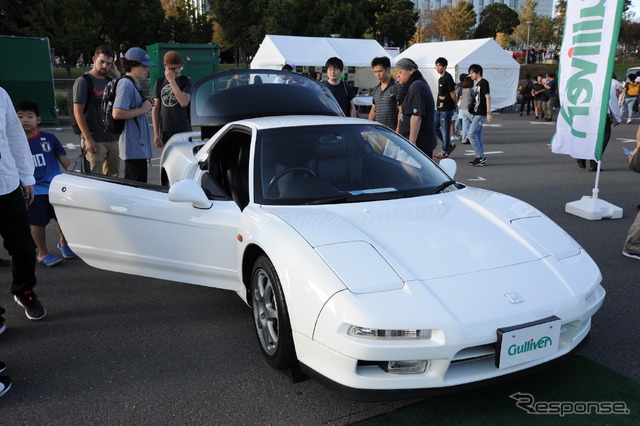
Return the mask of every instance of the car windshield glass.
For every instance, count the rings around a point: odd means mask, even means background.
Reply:
[[[255,200],[262,204],[329,204],[401,198],[430,194],[435,191],[456,190],[456,184],[447,184],[452,180],[417,148],[388,128],[374,124],[346,124],[341,125],[311,126],[273,129],[260,132],[256,153],[255,187]]]
[[[215,74],[202,79],[193,85],[191,100],[191,126],[220,126],[232,121],[248,118],[267,116],[296,115],[320,115],[341,116],[343,113],[328,89],[323,84],[298,74],[272,70],[237,70]]]

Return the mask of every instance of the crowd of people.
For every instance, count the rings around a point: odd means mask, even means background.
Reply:
[[[529,116],[533,108],[535,119],[543,119],[547,121],[552,121],[554,108],[559,107],[557,82],[555,74],[551,73],[544,76],[539,74],[533,80],[531,74],[526,74],[525,78],[519,82],[518,89],[518,97],[520,104],[520,116],[523,116],[525,105],[527,110],[526,115]]]
[[[184,62],[177,51],[169,51],[163,56],[164,75],[155,82],[152,99],[145,98],[140,89],[140,80],[147,78],[149,67],[155,66],[144,49],[133,47],[127,50],[121,62],[122,72],[115,66],[113,49],[106,45],[96,47],[92,60],[92,68],[74,82],[72,113],[79,129],[82,150],[92,173],[117,177],[120,173],[120,160],[124,160],[124,179],[147,183],[148,160],[152,157],[152,143],[161,148],[174,134],[191,130],[189,108],[193,84],[190,78],[182,74]],[[53,178],[70,164],[64,148],[55,135],[38,130],[41,119],[37,102],[26,99],[12,103],[6,91],[0,87],[0,105],[4,114],[0,138],[0,232],[12,261],[0,259],[0,266],[11,266],[12,276],[11,292],[30,320],[41,320],[47,313],[34,291],[36,265],[52,266],[76,257],[59,226],[57,246],[63,258],[48,251],[45,228],[56,216],[48,198],[49,186]],[[449,157],[456,147],[455,141],[471,145],[475,155],[469,164],[476,167],[485,165],[483,125],[492,121],[490,83],[483,76],[483,66],[473,63],[457,82],[447,70],[448,60],[442,56],[434,62],[439,78],[435,97],[415,61],[407,57],[396,61],[394,77],[389,57],[377,57],[372,59],[371,66],[378,83],[372,90],[372,106],[367,119],[379,122],[400,134],[430,157],[441,159]],[[558,97],[557,80],[554,74],[532,76],[528,74],[519,84],[521,99],[520,116],[534,112],[536,119],[552,120]],[[326,61],[327,80],[322,82],[332,94],[346,117],[357,117],[353,87],[340,78],[345,64],[340,58],[332,57]],[[628,114],[627,124],[637,107],[640,84],[640,73],[629,75],[624,85],[611,85],[610,111],[615,126],[621,122],[620,105]],[[112,118],[124,121],[124,129],[119,135],[109,131],[101,116],[102,99],[108,84],[117,82]],[[640,213],[625,244],[624,256],[640,259]],[[0,396],[11,388],[11,378],[0,375]],[[0,306],[0,334],[6,329],[2,315],[5,311]],[[273,83],[287,83],[285,74]],[[230,79],[229,88],[242,83]],[[434,155],[439,139],[441,143],[441,151]],[[285,64],[283,71],[291,72],[294,68]],[[586,168],[585,160],[578,160],[578,166]],[[7,367],[0,361],[0,373]],[[609,136],[612,119],[608,117]],[[312,77],[321,80],[319,72]],[[152,125],[149,131],[149,112]]]
[[[122,60],[123,76],[114,64],[114,53],[108,45],[102,45],[95,50],[92,69],[74,82],[72,113],[80,131],[81,147],[90,165],[91,172],[117,177],[121,158],[125,163],[124,178],[146,183],[147,177],[147,162],[151,157],[151,143],[161,146],[175,133],[190,130],[188,107],[190,100],[191,78],[181,75],[183,61],[178,52],[170,51],[164,57],[165,75],[156,82],[153,100],[145,98],[140,91],[139,80],[148,77],[148,67],[154,66],[145,50],[136,47],[129,49]],[[68,245],[62,229],[57,224],[58,238],[57,246],[62,259],[49,251],[46,239],[46,226],[57,217],[49,199],[49,187],[54,177],[70,164],[64,148],[55,135],[38,130],[41,118],[37,101],[25,99],[13,103],[7,92],[0,87],[0,160],[0,235],[11,260],[0,259],[0,267],[11,267],[12,278],[11,289],[15,302],[24,309],[27,318],[35,321],[43,319],[47,312],[35,292],[37,264],[49,267],[57,265],[65,259],[72,259],[77,256]],[[119,135],[109,132],[101,117],[102,96],[112,78],[122,78],[122,84],[117,84],[113,112],[114,119],[124,119],[124,131]],[[12,382],[10,376],[0,375],[0,397],[11,388]],[[6,330],[4,309],[0,306],[0,335]],[[153,140],[149,128],[147,114],[152,111]],[[0,374],[8,367],[0,361]]]
[[[510,50],[506,51],[511,54],[514,59],[519,59],[523,61],[528,64],[543,63],[549,60],[559,60],[559,52],[557,49],[547,48],[539,46],[531,46],[518,52]]]

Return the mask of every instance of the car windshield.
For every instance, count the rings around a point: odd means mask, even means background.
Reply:
[[[261,204],[327,204],[392,199],[425,195],[456,188],[456,184],[422,152],[403,138],[387,128],[376,124],[346,124],[273,129],[260,132],[257,145],[254,177],[255,201]]]
[[[236,70],[212,75],[198,81],[193,87],[191,99],[191,126],[213,127],[220,126],[232,121],[248,118],[267,116],[298,115],[319,115],[342,116],[343,113],[328,89],[321,83],[298,74],[272,70]]]

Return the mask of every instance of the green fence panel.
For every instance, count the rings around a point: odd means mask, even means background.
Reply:
[[[219,44],[179,44],[157,43],[152,45],[147,46],[147,51],[152,62],[158,66],[149,68],[150,92],[150,96],[153,96],[153,90],[156,80],[164,75],[163,57],[169,51],[173,50],[178,52],[181,56],[184,62],[183,74],[191,78],[194,83],[202,78],[218,72],[219,68]]]
[[[5,59],[4,67],[0,67],[0,84],[9,94],[13,102],[23,99],[30,99],[36,101],[43,121],[57,121],[55,94],[49,42],[48,38],[21,37],[9,36],[0,36],[0,51]]]

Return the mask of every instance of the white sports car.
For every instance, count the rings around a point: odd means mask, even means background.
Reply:
[[[439,166],[403,138],[376,122],[343,117],[328,91],[312,80],[282,72],[249,70],[210,76],[193,85],[191,121],[201,131],[175,135],[163,151],[161,166],[163,187],[84,173],[83,161],[73,170],[54,179],[49,195],[72,249],[89,264],[104,269],[237,291],[251,308],[260,349],[269,364],[278,369],[298,368],[354,399],[397,398],[490,379],[538,366],[573,351],[589,335],[591,320],[605,298],[599,269],[586,252],[567,234],[533,206],[503,194],[468,187],[454,180],[454,160],[443,160]],[[239,74],[241,85],[226,86],[233,74]],[[278,74],[289,84],[274,84]]]

